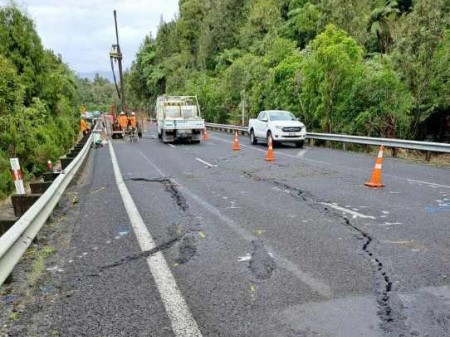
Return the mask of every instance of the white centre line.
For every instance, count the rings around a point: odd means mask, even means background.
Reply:
[[[210,167],[217,167],[217,165],[213,165],[199,158],[195,158],[196,160]]]
[[[159,292],[172,326],[175,336],[180,337],[201,337],[202,335],[177,285],[174,277],[162,253],[158,252],[147,258],[147,262]],[[148,251],[156,247],[153,239],[144,222],[124,182],[113,147],[112,141],[109,145],[110,154],[113,166],[116,183],[122,198],[124,206],[126,210],[139,245],[142,251]]]
[[[166,144],[173,148],[176,148],[176,146],[170,143],[168,143]]]
[[[421,184],[429,185],[433,187],[437,187],[448,188],[450,189],[450,186],[446,185],[444,185],[433,183],[422,181],[411,179],[407,179],[409,182],[413,182]]]
[[[376,219],[375,217],[366,215],[356,212],[352,210],[347,209],[333,204],[322,202],[322,204],[330,207],[343,212],[346,213],[350,214],[355,218],[360,217],[358,218],[372,219]]]

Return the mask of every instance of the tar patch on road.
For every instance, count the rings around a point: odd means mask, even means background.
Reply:
[[[262,240],[252,240],[253,250],[249,264],[249,268],[254,276],[258,279],[263,280],[269,279],[271,277],[274,270],[276,266],[275,261],[271,255],[268,252],[263,243]]]

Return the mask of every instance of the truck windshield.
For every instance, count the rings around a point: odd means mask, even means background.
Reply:
[[[296,120],[295,116],[291,113],[286,111],[278,112],[271,112],[270,115],[270,120],[275,121],[281,121]]]

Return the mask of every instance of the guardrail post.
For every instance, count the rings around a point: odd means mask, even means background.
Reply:
[[[72,157],[68,157],[64,158],[60,158],[61,165],[61,169],[64,170],[65,170],[67,166],[71,163],[74,158]]]
[[[392,157],[396,158],[398,154],[398,148],[394,147],[391,148],[391,153]]]
[[[42,194],[32,194],[28,195],[12,194],[11,199],[14,211],[15,216],[20,218],[39,198]]]
[[[45,183],[46,182],[51,182],[57,178],[59,174],[59,172],[46,172],[42,174]]]
[[[425,154],[425,161],[429,162],[431,160],[432,152],[430,151],[426,151]]]
[[[49,188],[52,183],[52,181],[45,181],[43,182],[38,182],[30,183],[31,193],[34,194],[42,194]]]
[[[0,236],[4,234],[9,228],[11,228],[18,219],[17,217],[7,217],[3,218],[0,218]]]

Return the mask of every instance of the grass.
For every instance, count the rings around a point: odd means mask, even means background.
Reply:
[[[45,268],[45,262],[48,257],[55,253],[55,248],[48,246],[43,246],[43,247],[35,251],[34,256],[34,261],[32,264],[31,270],[28,275],[28,283],[32,288],[36,285],[42,273]]]

